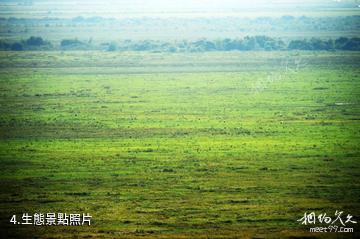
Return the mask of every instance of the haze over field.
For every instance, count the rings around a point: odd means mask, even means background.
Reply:
[[[34,0],[32,1],[3,1],[0,5],[0,39],[7,41],[23,40],[32,36],[40,36],[47,40],[58,44],[65,38],[76,38],[80,40],[101,43],[123,40],[163,40],[167,41],[182,40],[196,40],[204,38],[215,40],[221,38],[240,38],[248,36],[263,35],[274,37],[280,37],[285,40],[317,37],[328,40],[340,37],[355,37],[359,35],[360,17],[360,11],[357,1],[279,1],[260,0],[248,1],[221,0],[175,1],[154,0],[148,1],[143,0],[127,1],[86,1],[82,0],[72,1],[56,1]]]

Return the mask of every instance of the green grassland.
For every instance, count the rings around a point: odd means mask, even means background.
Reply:
[[[0,197],[1,230],[4,238],[12,236],[50,238],[88,237],[105,238],[317,238],[349,238],[358,236],[359,226],[354,226],[355,234],[310,234],[307,227],[296,222],[306,212],[315,211],[334,215],[335,210],[342,210],[359,218],[360,134],[360,53],[354,52],[241,52],[180,54],[156,53],[65,52],[0,52],[0,156],[2,172],[0,178],[2,190]],[[69,227],[40,227],[12,225],[9,221],[13,214],[20,216],[24,212],[90,213],[93,217],[91,226]]]

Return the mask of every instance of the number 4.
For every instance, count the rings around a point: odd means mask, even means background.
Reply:
[[[16,222],[16,215],[13,215],[10,221],[11,222],[15,224],[16,224],[17,220]]]

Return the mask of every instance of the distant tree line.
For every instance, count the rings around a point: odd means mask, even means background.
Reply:
[[[22,51],[25,50],[95,50],[118,51],[142,51],[165,52],[196,52],[219,51],[246,51],[263,50],[267,51],[286,50],[337,50],[360,51],[360,38],[353,38],[341,37],[334,40],[332,39],[325,40],[317,38],[294,40],[287,42],[277,38],[273,38],[266,36],[248,36],[241,39],[222,39],[214,40],[202,39],[194,41],[183,41],[169,42],[149,40],[139,41],[126,40],[122,41],[98,44],[94,44],[91,40],[85,42],[77,39],[63,39],[59,45],[52,44],[40,37],[31,36],[28,39],[15,42],[11,42],[0,40],[0,50]]]
[[[50,50],[54,49],[50,42],[45,41],[42,37],[36,37],[32,36],[27,39],[28,40],[23,40],[16,42],[7,42],[9,41],[0,40],[0,50],[10,50],[14,51],[31,50]]]

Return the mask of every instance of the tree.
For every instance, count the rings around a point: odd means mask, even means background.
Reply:
[[[344,50],[346,50],[359,51],[360,49],[360,38],[351,38],[343,47]]]
[[[290,50],[311,50],[311,46],[310,45],[307,41],[308,40],[293,40],[289,43],[288,48]]]
[[[117,50],[118,47],[116,43],[115,42],[111,42],[109,45],[107,50],[112,52]]]
[[[257,43],[255,38],[253,37],[246,36],[243,41],[245,51],[246,50],[256,50],[257,48]]]
[[[44,45],[46,44],[44,40],[40,37],[36,37],[32,36],[26,40],[26,44],[29,46],[39,46]]]
[[[216,49],[216,47],[214,43],[210,41],[203,39],[196,41],[191,44],[194,45],[195,49],[198,49],[200,51],[211,51]]]
[[[11,49],[11,44],[7,43],[7,42],[0,40],[0,49],[5,50]]]
[[[336,49],[343,49],[345,45],[349,42],[349,39],[345,37],[341,37],[335,40],[335,45]]]
[[[61,48],[65,50],[85,50],[90,49],[91,45],[88,44],[84,42],[80,41],[76,39],[65,39],[61,41]]]
[[[14,51],[22,51],[23,49],[23,45],[21,43],[17,42],[13,43],[11,46],[11,50]]]
[[[84,43],[76,39],[63,39],[61,42],[61,46],[63,47],[70,46],[79,45],[83,45]]]

